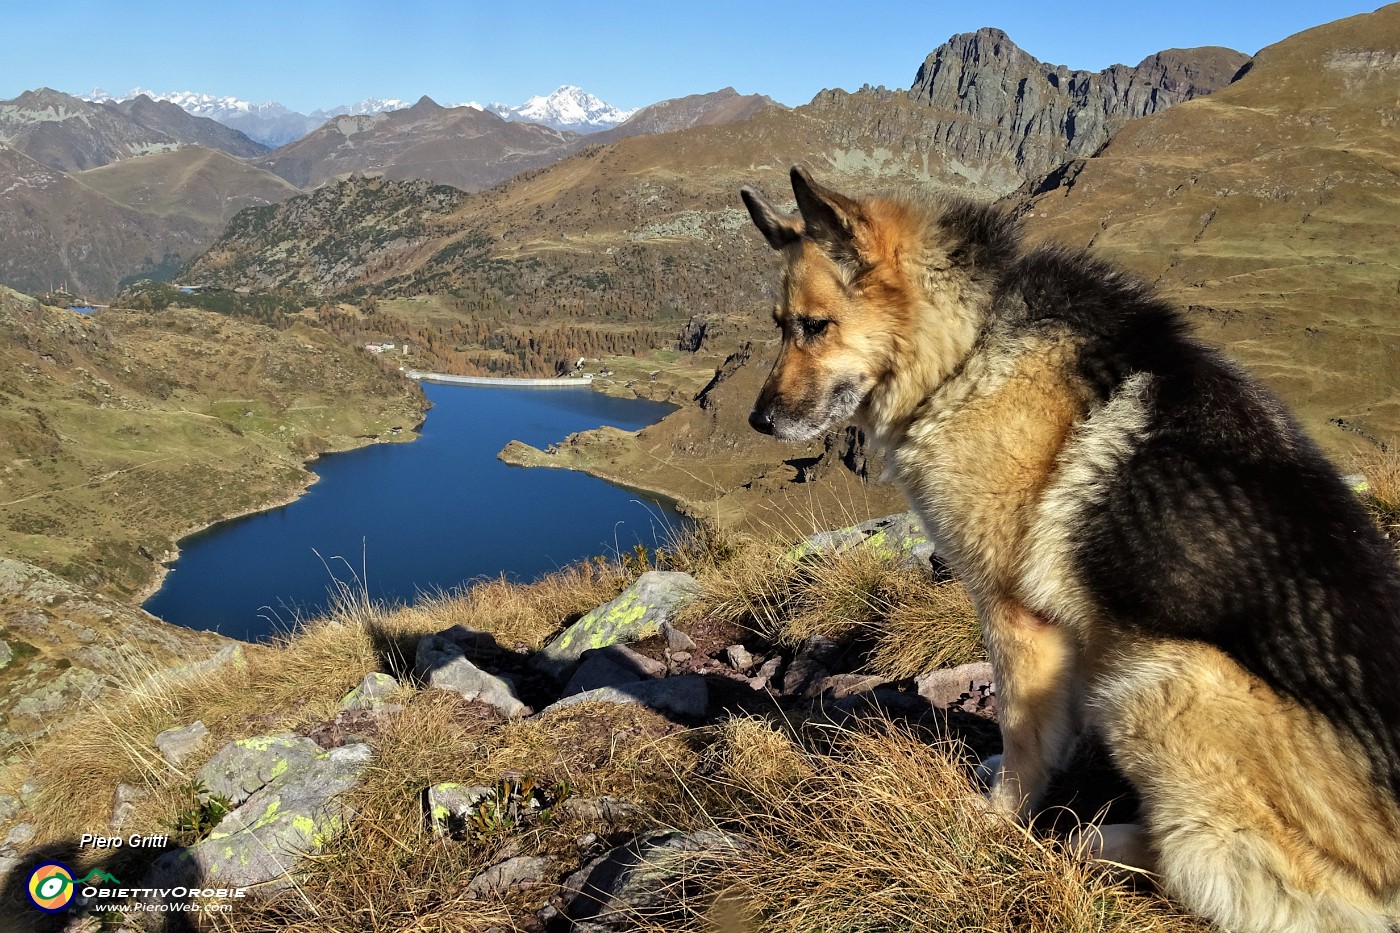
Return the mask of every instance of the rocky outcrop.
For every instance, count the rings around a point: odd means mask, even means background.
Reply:
[[[543,648],[533,661],[536,668],[559,678],[577,662],[585,651],[641,640],[660,633],[662,626],[669,622],[677,610],[696,595],[697,584],[690,575],[678,572],[650,571],[641,575],[635,583],[612,601],[591,611]]]
[[[1042,174],[1070,159],[1092,155],[1126,122],[1210,93],[1228,84],[1249,60],[1249,55],[1218,47],[1162,51],[1131,67],[1116,65],[1096,73],[1043,63],[1018,47],[999,29],[985,28],[956,36],[930,54],[920,68],[908,95],[940,114],[930,127],[949,154],[969,165],[993,166],[1010,161],[1021,178]]]

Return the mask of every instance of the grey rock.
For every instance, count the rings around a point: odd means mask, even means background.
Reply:
[[[10,646],[7,642],[0,640],[0,668],[7,666],[13,658],[13,652]]]
[[[753,667],[754,659],[751,653],[741,644],[729,645],[725,650],[729,663],[736,671],[743,672]]]
[[[163,731],[155,737],[155,744],[167,761],[177,769],[188,756],[200,748],[208,740],[209,732],[203,721],[197,721],[186,726]]]
[[[760,668],[750,680],[750,686],[756,691],[764,689],[768,687],[773,677],[775,677],[782,663],[781,657],[775,656],[764,661]]]
[[[225,817],[203,842],[162,855],[148,874],[143,886],[161,888],[193,884],[230,887],[265,885],[264,891],[276,891],[287,884],[304,856],[316,853],[342,830],[353,814],[341,797],[359,781],[373,754],[367,744],[337,747],[284,772]]]
[[[659,627],[659,631],[666,643],[668,650],[672,652],[693,652],[697,646],[693,639],[686,633],[676,628],[670,622],[663,622]]]
[[[418,644],[414,672],[428,687],[456,691],[469,701],[476,701],[490,705],[509,717],[528,715],[529,709],[518,697],[513,683],[507,678],[484,671],[468,660],[462,647],[455,641],[441,633],[424,637]]]
[[[311,739],[291,733],[280,733],[236,740],[221,748],[200,771],[198,777],[210,795],[224,796],[235,808],[264,787],[286,774],[298,772],[320,756],[323,750]]]
[[[665,662],[648,657],[625,645],[618,644],[598,650],[613,659],[632,668],[641,674],[644,679],[666,677],[669,670]]]
[[[25,860],[24,846],[38,834],[36,828],[28,823],[21,823],[13,826],[0,845],[0,878],[10,878]]]
[[[148,792],[143,788],[127,783],[118,783],[113,792],[112,814],[109,825],[114,830],[120,829],[129,818],[136,808],[137,802],[148,797]]]
[[[912,512],[903,512],[869,520],[846,528],[814,534],[795,547],[788,555],[795,560],[817,555],[838,553],[857,548],[869,549],[892,561],[923,570],[932,570],[937,564],[934,545],[929,541],[917,516]]]
[[[358,709],[379,709],[385,706],[387,700],[401,693],[404,687],[392,676],[384,673],[373,672],[366,675],[358,686],[350,691],[341,701],[340,706],[341,710]]]
[[[709,690],[703,678],[693,674],[595,689],[563,698],[542,711],[541,716],[582,703],[599,702],[640,705],[660,712],[698,718],[705,716],[709,708]]]
[[[0,844],[0,848],[16,849],[33,840],[37,834],[37,830],[35,826],[29,823],[19,823],[12,827]]]
[[[841,646],[831,639],[813,635],[803,641],[783,677],[782,686],[784,693],[790,695],[800,695],[812,684],[829,674],[829,668],[841,652]]]
[[[812,685],[812,692],[821,697],[824,701],[839,700],[873,690],[886,682],[883,678],[877,675],[867,675],[851,673],[825,676]]]
[[[21,801],[17,796],[9,794],[0,794],[0,824],[7,823],[18,815],[22,807]]]
[[[584,651],[637,641],[659,634],[662,625],[668,623],[681,608],[694,599],[700,588],[692,576],[681,572],[647,571],[615,599],[592,610],[554,639],[532,658],[531,662],[538,670],[560,679],[579,660]]]
[[[432,830],[439,835],[449,835],[482,802],[491,798],[496,793],[493,787],[482,785],[465,785],[449,782],[431,786],[424,791],[423,803],[425,819]]]
[[[553,860],[545,856],[518,856],[491,867],[472,878],[467,885],[468,892],[476,897],[500,896],[512,888],[546,880]]]
[[[565,799],[553,808],[553,813],[559,817],[570,817],[589,825],[608,824],[615,826],[630,824],[643,816],[645,811],[637,804],[610,796],[598,797],[573,797]]]
[[[647,676],[607,648],[586,652],[581,663],[561,692],[561,697],[567,697],[598,688],[618,686],[643,680]]]
[[[994,674],[990,663],[984,661],[970,663],[954,668],[924,673],[915,678],[919,695],[926,699],[934,709],[958,709],[992,718],[996,718]]]
[[[692,894],[686,881],[702,873],[707,866],[742,856],[747,846],[742,839],[717,830],[702,830],[691,833],[664,831],[644,835],[593,860],[563,881],[564,913],[573,923],[574,933],[601,933],[634,928],[639,921],[661,922]]]

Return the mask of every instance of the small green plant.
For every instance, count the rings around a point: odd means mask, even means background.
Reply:
[[[573,790],[567,782],[561,781],[547,787],[537,784],[533,777],[524,777],[518,780],[504,778],[499,780],[488,796],[479,802],[466,817],[466,828],[470,835],[479,838],[489,837],[505,832],[511,832],[531,824],[548,825],[552,822],[552,808],[569,797]]]
[[[175,816],[174,827],[175,841],[182,846],[188,846],[205,837],[233,808],[232,802],[223,794],[211,794],[203,782],[196,779],[177,789],[183,807]]]

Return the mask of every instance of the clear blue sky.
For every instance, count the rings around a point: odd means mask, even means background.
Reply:
[[[5,41],[0,60],[0,100],[42,85],[79,94],[98,86],[117,94],[138,85],[161,92],[193,90],[260,101],[274,99],[303,112],[372,97],[517,103],[567,82],[624,108],[731,85],[743,93],[761,92],[789,105],[804,103],[824,87],[856,88],[865,83],[907,88],[926,54],[953,34],[986,25],[1001,27],[1027,52],[1048,62],[1096,70],[1117,62],[1132,64],[1163,48],[1221,44],[1249,53],[1309,27],[1376,8],[1374,0],[1221,0],[1182,4],[1093,0],[1065,3],[994,0],[987,2],[856,0],[710,0],[706,2],[473,2],[469,0],[296,0],[208,3],[162,0],[0,0]]]

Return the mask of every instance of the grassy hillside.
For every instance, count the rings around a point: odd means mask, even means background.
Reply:
[[[1096,158],[1072,164],[1039,185],[1025,209],[1027,228],[1040,240],[1089,246],[1141,273],[1189,312],[1203,337],[1230,350],[1297,409],[1309,431],[1333,451],[1345,452],[1357,438],[1390,441],[1400,436],[1400,234],[1393,220],[1400,208],[1400,128],[1395,107],[1396,49],[1400,47],[1400,4],[1312,29],[1260,52],[1251,69],[1237,83],[1210,96],[1127,126]]]
[[[72,581],[128,597],[144,592],[159,578],[159,560],[172,554],[177,537],[218,520],[294,497],[311,479],[302,462],[320,453],[388,438],[391,426],[411,428],[420,422],[424,403],[416,387],[316,328],[296,323],[281,330],[204,311],[173,309],[158,314],[110,310],[94,318],[46,307],[12,291],[0,289],[0,432],[10,449],[0,474],[0,552],[51,570]]]
[[[75,177],[84,184],[118,203],[166,221],[185,221],[204,230],[203,242],[212,242],[232,217],[244,208],[275,203],[300,193],[298,189],[269,172],[260,170],[219,151],[191,146],[182,149],[128,159],[79,173]]]

